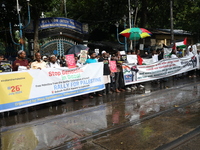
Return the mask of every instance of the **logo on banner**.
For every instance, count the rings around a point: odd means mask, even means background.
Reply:
[[[29,73],[25,72],[21,73],[11,74],[1,75],[0,86],[1,95],[0,100],[0,104],[10,103],[13,102],[29,99],[30,92],[32,84],[33,79],[30,75]]]

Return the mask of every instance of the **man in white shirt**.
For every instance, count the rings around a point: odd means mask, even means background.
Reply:
[[[56,56],[55,55],[51,55],[48,63],[47,64],[47,68],[57,68],[61,67],[60,63],[58,62]]]
[[[38,51],[35,55],[36,61],[32,62],[31,65],[31,69],[42,69],[46,68],[46,64],[42,59],[41,61],[41,56],[39,52]]]
[[[192,59],[193,67],[196,67],[197,61],[196,63],[196,58],[194,57],[195,55],[194,56],[192,45],[189,49],[188,56]],[[192,77],[196,77],[195,72],[195,70],[192,70],[188,72],[190,79]]]

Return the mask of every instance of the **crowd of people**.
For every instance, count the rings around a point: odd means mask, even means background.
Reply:
[[[100,97],[107,94],[111,94],[113,92],[119,93],[124,91],[127,90],[135,90],[139,88],[144,88],[144,86],[140,84],[137,84],[126,86],[125,87],[123,75],[122,65],[124,62],[127,63],[126,57],[122,57],[124,56],[118,51],[110,55],[110,54],[105,51],[103,51],[99,54],[95,54],[97,53],[93,51],[88,51],[88,58],[84,64],[80,63],[79,58],[79,57],[75,55],[75,58],[77,67],[81,67],[83,65],[92,63],[103,62],[104,66],[103,71],[103,75],[105,87],[105,89],[106,90],[88,94],[89,98],[93,98],[95,95]],[[35,55],[34,59],[26,59],[26,52],[22,50],[19,50],[16,59],[10,66],[12,69],[12,71],[17,71],[31,69],[40,69],[51,68],[68,67],[67,63],[66,58],[65,56],[57,56],[53,55],[47,56],[41,56],[41,55],[38,51]],[[137,61],[137,65],[141,65],[146,64],[143,62],[143,58],[149,58],[153,60],[153,62],[156,62],[160,60],[164,59],[164,50],[162,49],[157,49],[156,51],[152,51],[151,53],[146,52],[142,55],[140,54],[140,50],[134,51],[127,51],[125,55],[136,55]],[[181,49],[176,49],[178,50],[172,50],[169,56],[169,57],[174,58],[182,57],[186,55]],[[109,60],[116,61],[116,65],[117,71],[115,72],[111,72],[109,65]],[[187,55],[190,57],[194,56],[193,50],[191,46]],[[7,59],[2,55],[0,55],[0,62],[3,61],[7,61]],[[189,72],[189,77],[195,77],[194,72],[194,70]],[[81,99],[80,95],[77,99]],[[199,52],[198,50],[198,54],[200,54]]]

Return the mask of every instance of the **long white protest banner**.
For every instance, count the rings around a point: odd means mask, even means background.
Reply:
[[[124,80],[126,86],[127,85],[144,82],[154,80],[168,77],[186,72],[192,70],[199,68],[199,60],[197,56],[192,58],[188,57],[178,58],[164,59],[150,65],[137,65],[125,64],[121,67],[123,67]]]
[[[103,63],[96,63],[92,64],[87,64],[80,68],[69,69],[67,68],[51,68],[40,70],[31,70],[18,72],[4,73],[0,73],[0,112],[3,112],[22,108],[40,104],[62,99],[68,98],[85,94],[101,90],[105,88],[103,77]]]

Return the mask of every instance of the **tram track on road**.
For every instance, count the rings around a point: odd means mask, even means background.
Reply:
[[[157,150],[173,150],[179,147],[183,144],[184,144],[188,143],[191,139],[195,138],[195,137],[200,135],[200,126],[199,126],[192,131],[186,134],[175,140],[171,142],[161,146],[156,149]]]
[[[35,120],[28,122],[27,122],[23,124],[19,124],[11,126],[1,126],[0,128],[0,132],[2,132],[10,130],[27,126],[34,125],[38,125],[43,124],[49,121],[50,120],[55,120],[59,119],[63,117],[70,117],[75,114],[76,116],[78,113],[82,113],[94,110],[99,109],[98,107],[104,107],[105,104],[101,104],[94,107],[95,108],[89,107],[92,110],[86,110],[85,108],[76,110],[76,112],[69,111],[67,115],[63,114],[62,114],[55,116],[51,116],[45,117],[45,121],[42,121],[42,119]],[[142,94],[138,95],[134,95],[126,99],[125,103],[129,103],[127,102],[133,101],[133,97],[135,101],[135,99],[144,98],[152,96],[157,95],[163,92],[169,92],[175,90],[180,89],[191,86],[200,85],[200,81],[197,82],[188,84],[185,84],[173,87],[167,89],[163,89],[161,90],[155,91],[151,93]],[[116,100],[115,105],[117,105],[121,102],[117,101]],[[108,106],[110,106],[111,105],[109,101],[107,105]]]
[[[170,108],[150,115],[148,115],[138,120],[133,121],[122,124],[115,127],[110,128],[110,129],[99,132],[92,135],[87,136],[79,139],[79,140],[71,142],[71,141],[64,144],[64,145],[54,148],[54,150],[63,149],[61,148],[70,149],[76,146],[80,143],[84,143],[90,140],[95,139],[101,136],[103,136],[117,130],[123,129],[127,127],[133,126],[139,124],[140,124],[146,121],[162,115],[168,113],[169,113],[180,108],[182,108],[193,104],[200,101],[200,98],[196,99],[194,99],[190,101],[175,107]],[[184,85],[184,86],[175,87],[172,89],[168,89],[171,90],[176,89],[180,89],[185,87],[194,86],[199,84],[199,82],[197,83]],[[197,134],[192,134],[193,136],[188,136],[188,138],[188,139],[186,137],[186,141],[190,139],[195,136],[199,134],[200,134],[200,127],[198,127],[198,134],[196,130],[194,132]],[[146,96],[151,96],[149,95],[148,95]],[[177,146],[179,146],[178,143]],[[155,94],[158,92],[154,93]],[[159,148],[158,150],[160,150]]]
[[[147,115],[142,118],[141,119],[130,122],[124,123],[120,125],[112,127],[112,128],[95,133],[94,134],[83,137],[75,141],[69,141],[60,146],[53,148],[54,149],[63,149],[61,148],[68,149],[72,148],[75,146],[80,143],[83,143],[92,139],[94,139],[114,131],[126,128],[126,127],[133,126],[137,124],[139,124],[148,120],[164,114],[175,110],[195,103],[199,101],[200,101],[200,99],[198,98],[185,103],[180,105],[177,107],[173,107],[156,113]],[[63,115],[63,114],[56,116],[48,117],[46,121],[42,121],[41,119],[30,122],[24,124],[20,124],[10,127],[5,127],[1,128],[1,131],[6,131],[15,129],[31,125],[34,125],[43,124],[43,123],[58,119],[76,114],[86,112],[92,110],[81,109],[74,112],[70,112],[69,114]],[[200,84],[200,81],[190,84],[186,84],[165,89],[146,94],[138,95],[131,96],[130,98],[126,99],[125,103],[128,102],[133,101],[136,99],[140,98],[149,97],[153,95],[157,95],[162,92],[169,92],[175,90],[177,90],[188,87],[196,86]],[[105,107],[104,104],[100,104],[102,105],[96,105],[99,107]],[[117,100],[115,103],[115,105],[119,105],[120,104]],[[94,107],[96,108],[92,108],[90,109],[94,110],[99,108]],[[109,102],[107,106],[109,106],[111,105]]]

